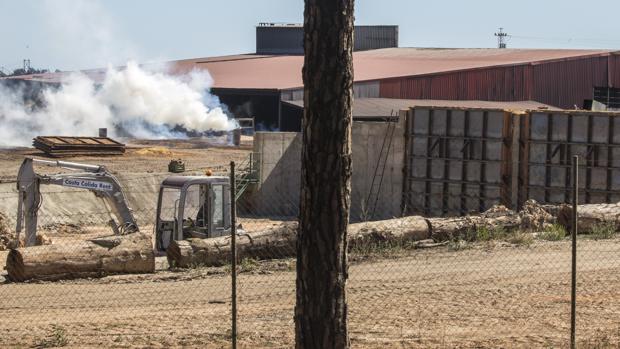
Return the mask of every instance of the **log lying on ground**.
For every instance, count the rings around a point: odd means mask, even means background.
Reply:
[[[497,205],[479,215],[473,216],[428,218],[431,231],[431,236],[434,241],[445,241],[455,239],[471,239],[470,234],[483,228],[490,231],[497,230],[502,230],[509,231],[522,228],[523,219],[520,214],[501,205]]]
[[[152,273],[155,269],[155,261],[151,235],[139,232],[121,236],[116,236],[77,242],[72,244],[57,244],[19,248],[11,250],[8,255],[6,267],[9,280],[19,282],[30,280],[53,280],[92,277],[99,277],[112,274],[145,273]]]
[[[349,248],[362,247],[384,242],[411,242],[432,238],[436,243],[456,239],[476,240],[477,236],[471,236],[486,228],[489,232],[522,230],[527,231],[541,231],[556,223],[566,225],[570,220],[570,213],[566,219],[566,211],[570,206],[553,206],[541,205],[532,200],[525,202],[523,209],[518,213],[500,205],[496,206],[478,215],[472,216],[441,218],[427,218],[415,216],[379,221],[349,224],[348,239]],[[266,230],[239,234],[237,240],[238,258],[271,259],[294,257],[296,248],[297,223],[288,223]],[[229,262],[230,254],[230,236],[210,239],[191,239],[172,242],[168,248],[167,253],[169,264],[174,267],[211,266],[220,266]],[[580,231],[585,232],[594,226],[606,223],[614,223],[620,230],[620,204],[602,204],[600,205],[583,205],[579,207]]]
[[[608,226],[614,228],[616,232],[620,230],[620,202],[613,204],[585,204],[577,206],[578,224],[578,229],[579,233],[590,233],[598,227]],[[550,206],[544,205],[545,209],[552,215],[557,217],[557,222],[566,227],[569,231],[572,227],[572,205],[566,205]]]
[[[273,258],[273,259],[291,257],[295,255],[296,246],[297,222],[287,223],[277,227],[266,230],[249,233],[238,233],[236,239],[237,251],[239,259],[248,258],[262,259]],[[194,238],[171,242],[166,251],[168,260],[170,266],[184,268],[199,266],[221,266],[230,261],[230,236],[221,237],[204,239]]]
[[[349,225],[348,236],[349,248],[358,247],[374,243],[384,242],[415,241],[428,239],[430,235],[429,227],[426,218],[417,216],[373,222],[358,223]],[[239,234],[236,241],[238,258],[271,259],[294,257],[296,252],[297,222],[284,224],[280,226],[261,231]],[[230,258],[230,237],[227,236],[209,239],[191,239],[171,242],[167,250],[167,255],[170,266],[184,268],[196,266],[220,266],[229,262]]]

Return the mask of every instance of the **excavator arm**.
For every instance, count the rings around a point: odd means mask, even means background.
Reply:
[[[54,161],[26,158],[19,169],[17,181],[17,187],[19,194],[16,231],[18,239],[22,229],[25,229],[25,246],[33,246],[36,242],[36,236],[38,213],[41,202],[40,185],[56,185],[75,188],[79,188],[91,191],[98,197],[103,199],[111,215],[110,224],[115,234],[123,234],[139,231],[131,210],[128,206],[120,184],[117,179],[102,166],[60,161]],[[34,170],[34,164],[61,168],[79,172],[49,175],[37,174]]]

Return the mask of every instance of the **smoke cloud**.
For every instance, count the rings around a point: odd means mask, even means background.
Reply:
[[[212,130],[227,131],[237,127],[236,122],[228,117],[218,99],[207,92],[213,81],[207,71],[194,71],[182,77],[171,76],[163,71],[152,71],[143,69],[134,62],[129,62],[125,68],[119,69],[109,67],[102,82],[98,84],[84,74],[74,73],[67,76],[59,88],[44,88],[39,95],[39,106],[26,102],[25,89],[13,89],[0,85],[0,146],[20,146],[29,145],[33,137],[40,135],[62,135],[83,136],[94,135],[98,127],[107,127],[113,136],[128,136],[136,138],[183,138],[187,134],[178,130],[201,132]]]

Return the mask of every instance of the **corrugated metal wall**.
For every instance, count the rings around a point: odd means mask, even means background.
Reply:
[[[303,54],[303,27],[299,26],[277,26],[256,26],[256,54]]]
[[[303,27],[300,25],[295,25],[265,24],[256,27],[256,54],[303,54]],[[374,26],[355,26],[354,45],[354,51],[360,51],[385,48],[391,48],[398,47],[398,26],[394,25],[378,25]]]
[[[378,98],[380,94],[380,83],[377,81],[371,81],[369,82],[357,82],[353,84],[354,96],[356,98]],[[299,89],[283,90],[281,92],[281,99],[284,101],[303,100],[303,87]]]
[[[615,54],[610,56],[609,63],[609,79],[611,82],[610,87],[620,88],[620,54]]]
[[[578,107],[582,107],[584,99],[593,99],[593,88],[596,86],[607,86],[608,82],[608,61],[607,57],[596,57],[593,58],[538,64],[532,66],[533,74],[532,86],[533,92],[533,99],[544,103],[569,109],[573,109],[575,105]]]
[[[469,100],[504,101],[533,100],[563,108],[582,107],[584,99],[592,99],[594,86],[620,86],[620,55],[612,55],[605,57],[593,57],[525,65],[498,67],[423,76],[388,79],[380,81],[380,96],[386,98],[423,99]]]
[[[506,101],[527,100],[531,91],[527,88],[530,77],[529,66],[514,66],[512,67],[504,67],[483,69],[419,77],[400,78],[380,81],[380,96],[388,98],[422,99],[471,100]]]
[[[355,26],[354,43],[354,50],[357,51],[370,50],[374,49],[398,47],[398,26],[394,25],[381,25],[377,26]]]

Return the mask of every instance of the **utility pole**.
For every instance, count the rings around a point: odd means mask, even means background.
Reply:
[[[494,34],[498,39],[498,48],[503,49],[507,48],[505,40],[508,35],[507,33],[503,32],[503,28],[500,27],[498,32]]]

